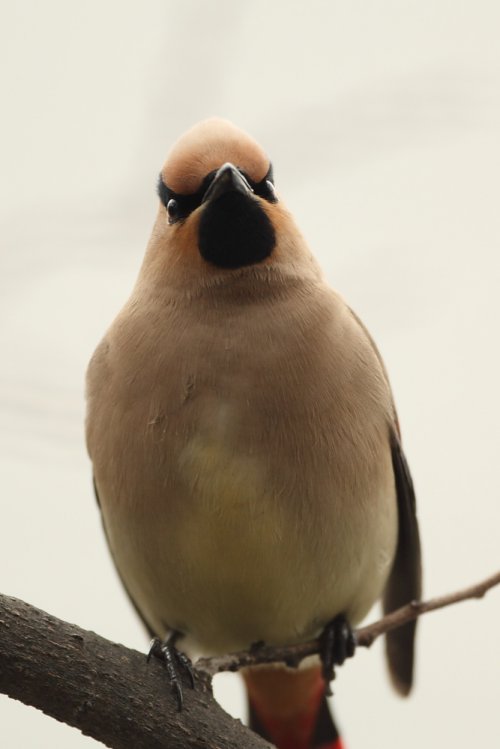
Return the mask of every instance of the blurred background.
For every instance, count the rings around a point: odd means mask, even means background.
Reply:
[[[0,27],[1,122],[0,427],[1,497],[0,590],[144,652],[148,642],[121,588],[104,543],[83,437],[85,368],[92,351],[132,288],[156,212],[155,181],[171,143],[189,126],[213,113],[229,118],[255,136],[273,157],[277,185],[331,281],[361,316],[379,344],[390,373],[418,495],[424,554],[426,596],[444,593],[485,577],[500,567],[499,439],[500,129],[500,7],[497,0],[280,2],[221,0],[71,2],[26,0],[4,5]],[[423,618],[419,626],[417,684],[409,701],[396,698],[387,681],[381,644],[361,653],[337,674],[334,708],[350,749],[373,747],[497,746],[499,732],[500,590],[480,602],[469,602]],[[0,744],[7,749],[81,749],[98,743],[24,705],[0,697]],[[237,676],[220,676],[215,684],[218,697],[233,714],[242,716],[245,708]]]

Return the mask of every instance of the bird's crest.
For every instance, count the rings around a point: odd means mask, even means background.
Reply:
[[[238,167],[256,183],[260,182],[267,175],[270,165],[269,159],[259,144],[249,135],[228,121],[220,118],[210,118],[199,123],[186,132],[174,145],[169,154],[161,175],[164,183],[174,192],[183,195],[194,194],[200,187],[204,178],[223,164],[229,162]]]

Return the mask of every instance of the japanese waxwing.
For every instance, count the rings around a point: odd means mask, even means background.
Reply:
[[[401,447],[398,423],[388,378],[378,350],[363,324],[336,291],[331,288],[275,188],[271,163],[262,148],[247,134],[225,120],[212,118],[193,127],[174,145],[160,174],[158,214],[139,275],[130,297],[94,353],[87,374],[87,440],[107,541],[124,586],[150,632],[169,641],[175,653],[220,654],[248,648],[257,641],[272,645],[294,644],[317,636],[329,622],[343,620],[355,626],[380,597],[387,612],[420,596],[420,548],[412,481]],[[246,672],[251,726],[279,747],[342,747],[338,732],[328,712],[321,666],[295,670],[262,666]],[[406,695],[412,686],[414,622],[390,633],[387,638],[388,667],[397,690]]]

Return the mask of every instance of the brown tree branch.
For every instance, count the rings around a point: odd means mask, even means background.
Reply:
[[[377,637],[387,632],[411,621],[425,613],[439,609],[464,600],[483,597],[490,588],[500,584],[500,572],[499,572],[476,584],[456,592],[431,599],[425,602],[413,602],[387,615],[370,625],[355,630],[356,641],[358,646],[369,647]],[[319,640],[315,640],[291,646],[281,647],[264,646],[248,651],[244,651],[219,657],[201,658],[196,663],[197,670],[211,676],[224,671],[237,671],[245,667],[269,663],[281,662],[295,668],[304,658],[319,653]]]
[[[379,621],[367,626],[358,629],[356,634],[358,644],[365,647],[370,647],[374,640],[381,635],[406,623],[415,619],[421,615],[465,600],[482,598],[488,590],[500,584],[500,571],[480,582],[466,588],[422,602],[415,601],[385,616]]]
[[[245,749],[263,749],[269,745],[224,712],[211,696],[211,675],[221,671],[234,671],[246,666],[279,661],[295,667],[304,657],[318,653],[318,640],[285,648],[265,647],[219,658],[201,659],[196,663],[196,690],[184,685],[185,706],[182,713],[177,712],[177,703],[161,664],[155,658],[148,664],[144,654],[109,641],[93,633],[62,621],[17,599],[0,595],[0,691],[40,710],[115,749],[228,749],[235,746]],[[468,588],[424,602],[414,602],[355,632],[359,644],[368,647],[379,636],[428,612],[471,598],[480,598],[492,587],[500,584],[500,572]]]
[[[212,696],[209,678],[196,674],[196,689],[192,690],[184,679],[184,710],[180,713],[162,664],[154,657],[148,664],[144,654],[109,641],[95,634],[56,618],[17,599],[0,595],[0,692],[37,708],[49,715],[76,728],[113,749],[232,749],[270,749],[270,745],[225,713]]]

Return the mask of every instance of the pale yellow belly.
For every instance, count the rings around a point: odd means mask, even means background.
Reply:
[[[287,643],[313,636],[333,617],[344,612],[354,624],[361,619],[380,595],[388,575],[395,550],[397,531],[397,511],[389,449],[380,450],[379,469],[367,480],[358,480],[354,492],[346,490],[345,482],[336,473],[335,460],[316,443],[314,457],[304,453],[301,461],[268,460],[271,447],[263,433],[261,447],[254,444],[245,449],[211,418],[211,428],[196,433],[169,453],[162,497],[150,497],[146,509],[135,504],[114,504],[108,513],[104,507],[105,521],[116,562],[131,594],[153,629],[161,635],[170,627],[186,633],[185,647],[197,652],[220,653],[247,647],[254,642]]]

